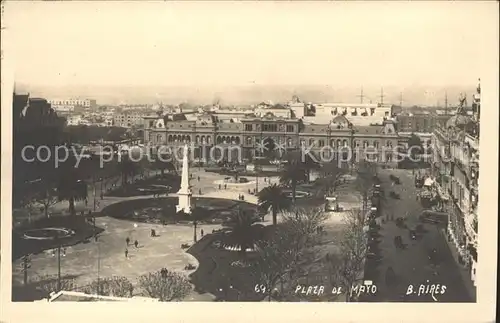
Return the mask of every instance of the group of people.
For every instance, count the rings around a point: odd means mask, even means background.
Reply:
[[[125,250],[125,258],[128,258],[129,253],[128,248],[130,245],[131,240],[130,239],[129,237],[126,238],[126,242],[127,248]],[[135,240],[133,244],[137,250],[138,246],[139,248],[139,244],[138,240]]]

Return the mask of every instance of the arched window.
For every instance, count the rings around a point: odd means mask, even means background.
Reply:
[[[386,145],[387,147],[391,147],[392,149],[393,145],[393,144],[391,140],[387,140]]]
[[[341,148],[342,146],[342,142],[339,138],[337,141],[337,146],[336,144],[337,148]]]
[[[324,140],[319,140],[319,147],[324,147],[325,145],[325,144]]]
[[[355,145],[358,149],[360,146],[360,141],[358,140],[355,141]]]
[[[247,145],[251,145],[252,143],[252,137],[247,137],[246,140]]]
[[[200,137],[201,136],[197,135],[195,137],[195,144],[198,144],[200,141]]]
[[[330,145],[333,149],[335,146],[335,141],[336,140],[332,139],[330,141]]]
[[[343,147],[348,147],[348,140],[344,139],[343,142]]]
[[[218,136],[216,140],[217,142],[217,144],[221,144],[222,142],[223,141],[221,136]]]
[[[305,146],[306,142],[304,139],[301,139],[300,142],[301,146]]]
[[[315,142],[314,139],[310,139],[309,141],[309,145],[311,146],[314,145]]]
[[[287,146],[292,146],[293,142],[291,138],[287,138]]]
[[[363,148],[367,148],[369,146],[369,142],[366,140],[364,140],[363,143]]]
[[[379,147],[379,142],[376,140],[373,142],[374,148],[378,149]]]

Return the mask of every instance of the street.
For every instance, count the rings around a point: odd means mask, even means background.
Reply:
[[[423,209],[417,198],[417,190],[414,185],[414,180],[410,171],[404,170],[380,170],[378,175],[382,182],[381,185],[386,197],[382,205],[382,218],[392,214],[393,220],[381,224],[379,247],[381,251],[382,258],[377,269],[379,279],[374,282],[378,288],[377,296],[365,300],[378,302],[391,301],[406,301],[423,302],[436,301],[430,294],[424,295],[418,295],[418,288],[420,284],[428,285],[437,284],[447,286],[444,294],[435,293],[435,298],[440,302],[467,302],[476,301],[471,299],[460,274],[458,265],[454,260],[446,244],[445,237],[440,231],[440,227],[433,224],[423,224],[424,230],[423,237],[416,240],[410,240],[408,229],[397,227],[394,218],[405,217],[408,228],[413,229],[419,224],[418,217]],[[387,286],[385,279],[386,271],[389,266],[393,268],[396,277],[394,284],[388,284],[393,287]],[[401,236],[406,248],[401,250],[395,247],[394,240],[395,236]],[[428,255],[435,248],[438,260],[432,265]],[[398,185],[393,185],[389,177],[392,174],[399,177],[402,182]],[[400,195],[400,199],[394,199],[389,196],[390,191],[394,191]],[[406,295],[409,285],[413,285],[413,293]]]

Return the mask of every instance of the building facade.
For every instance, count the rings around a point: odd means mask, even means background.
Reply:
[[[445,126],[438,127],[434,130],[432,139],[434,147],[433,151],[432,172],[437,190],[441,200],[442,209],[448,214],[448,238],[459,253],[459,262],[470,272],[470,278],[475,286],[477,261],[478,197],[479,189],[478,185],[479,171],[479,125],[480,103],[480,86],[478,86],[473,105],[474,114],[470,116],[461,105],[457,108],[457,113],[448,120]]]
[[[53,106],[55,110],[62,109],[73,109],[77,106],[87,108],[92,108],[96,107],[96,100],[90,99],[78,99],[72,98],[74,99],[53,99],[49,100],[49,103]]]
[[[133,112],[135,113],[124,112],[122,113],[117,113],[113,115],[113,125],[119,127],[126,127],[126,128],[138,125],[143,123],[143,116],[141,113]]]
[[[304,110],[305,104],[294,102],[297,113],[288,106],[272,106],[267,113],[263,113],[264,107],[259,107],[259,114],[249,114],[229,119],[214,112],[198,113],[195,118],[176,120],[170,116],[153,116],[144,118],[144,142],[153,147],[164,145],[171,147],[182,146],[186,143],[194,145],[194,158],[208,158],[212,152],[212,157],[235,160],[237,153],[240,160],[251,160],[255,157],[267,156],[271,158],[280,158],[285,152],[302,148],[324,161],[339,160],[357,160],[368,156],[375,161],[395,165],[394,151],[401,139],[396,130],[394,121],[382,113],[377,120],[367,121],[362,125],[353,123],[348,116],[340,114],[332,115],[327,119],[315,119],[316,123],[292,116]],[[351,152],[351,158],[347,155]]]
[[[398,132],[421,133],[426,133],[431,134],[437,125],[444,126],[451,115],[442,115],[435,113],[430,112],[424,113],[411,113],[403,112],[398,114],[396,118],[397,122],[397,126]]]

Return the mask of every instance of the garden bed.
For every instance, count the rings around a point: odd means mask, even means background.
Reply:
[[[143,196],[157,194],[167,194],[173,192],[177,192],[180,187],[180,177],[176,175],[170,174],[164,174],[163,176],[159,175],[152,178],[148,178],[143,180],[138,180],[125,186],[121,186],[109,191],[104,194],[105,196],[116,197],[122,197]]]
[[[14,260],[28,254],[36,254],[49,249],[54,249],[60,244],[64,246],[69,246],[77,244],[90,238],[97,233],[105,231],[101,228],[95,227],[90,222],[86,216],[71,216],[67,215],[40,219],[31,223],[15,229],[12,232],[12,259]],[[71,230],[72,234],[58,240],[52,239],[45,239],[41,240],[33,239],[27,239],[23,238],[25,232],[32,230],[43,229],[45,228],[57,228],[63,230]]]

